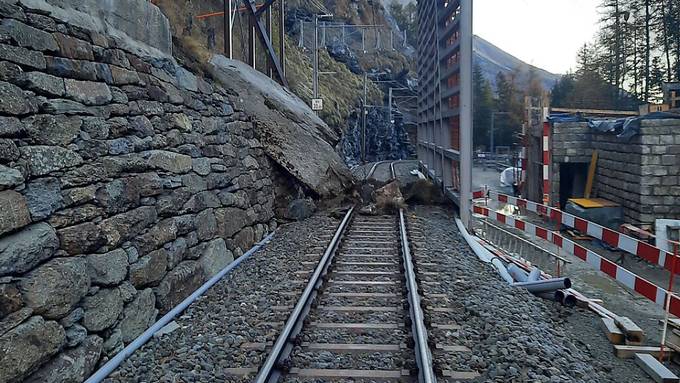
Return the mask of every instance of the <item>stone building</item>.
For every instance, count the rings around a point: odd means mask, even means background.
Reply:
[[[620,204],[623,208],[625,219],[628,223],[648,227],[652,227],[657,218],[680,219],[680,119],[641,119],[639,132],[630,138],[619,138],[615,132],[601,132],[590,127],[588,122],[562,122],[556,121],[550,124],[549,146],[550,150],[549,178],[550,182],[550,200],[552,205],[565,206],[567,199],[577,197],[583,197],[589,167],[593,152],[597,150],[598,158],[593,187],[592,197],[602,198]],[[542,172],[528,172],[527,183],[541,188]],[[536,155],[528,162],[536,164]]]
[[[118,352],[166,312],[277,226],[276,213],[294,198],[323,198],[342,194],[351,183],[351,175],[333,149],[339,138],[300,100],[263,75],[238,62],[215,58],[204,65],[205,78],[178,64],[173,57],[170,27],[158,9],[147,0],[124,0],[113,2],[57,0],[0,0],[0,382],[55,382],[84,380],[101,361]]]

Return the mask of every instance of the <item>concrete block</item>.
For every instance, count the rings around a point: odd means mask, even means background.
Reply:
[[[680,379],[654,357],[648,354],[635,353],[636,362],[656,383],[664,383],[679,382]]]

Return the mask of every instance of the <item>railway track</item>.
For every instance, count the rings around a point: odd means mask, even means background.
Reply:
[[[288,308],[291,313],[271,351],[254,381],[259,383],[270,382],[350,381],[356,382],[407,381],[430,382],[474,379],[478,374],[460,373],[448,368],[446,362],[437,362],[436,374],[430,345],[436,346],[435,355],[445,356],[470,350],[463,347],[443,343],[452,333],[460,328],[448,314],[451,308],[430,306],[439,295],[432,293],[424,305],[420,293],[431,288],[419,285],[416,269],[430,267],[428,262],[416,266],[412,258],[405,212],[390,216],[360,216],[353,207],[344,218],[319,262],[304,262],[307,267],[301,274],[308,283],[296,305]],[[425,284],[438,285],[436,271],[424,272]],[[395,175],[395,163],[384,162],[375,165],[366,177],[370,178],[378,166],[390,166],[391,174]],[[441,313],[433,327],[426,325],[425,315],[434,318]],[[428,332],[432,332],[441,342],[428,341]],[[443,338],[436,333],[446,331]]]

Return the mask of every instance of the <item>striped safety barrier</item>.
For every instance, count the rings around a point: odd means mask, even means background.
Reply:
[[[545,121],[543,127],[542,145],[543,153],[542,159],[543,167],[543,204],[550,204],[550,198],[551,188],[549,174],[550,176],[550,134],[551,126],[549,121]]]
[[[487,194],[485,190],[476,190],[478,191],[473,191],[472,196],[473,194],[473,199],[479,199],[484,198],[488,195]]]
[[[668,291],[631,272],[588,249],[568,239],[557,233],[515,217],[498,212],[482,206],[475,205],[472,212],[520,230],[534,237],[543,239],[554,244],[568,253],[586,262],[594,268],[599,270],[665,309]],[[671,293],[669,311],[673,315],[680,317],[680,298]]]
[[[575,216],[552,207],[531,201],[499,193],[495,191],[489,191],[489,200],[510,204],[547,217],[568,227],[573,228],[594,238],[598,239],[612,247],[620,249],[626,252],[637,256],[651,263],[661,266],[671,272],[672,265],[673,254],[665,251],[657,247],[624,234]],[[674,268],[677,275],[680,271],[680,261]]]

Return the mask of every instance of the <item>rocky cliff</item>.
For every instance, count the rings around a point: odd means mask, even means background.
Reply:
[[[276,227],[275,202],[291,188],[314,198],[341,195],[352,178],[327,141],[333,133],[300,102],[272,83],[266,83],[267,92],[242,93],[249,80],[261,76],[241,66],[238,79],[219,58],[214,61],[215,79],[199,77],[174,60],[167,20],[147,1],[0,0],[0,382],[76,382],[84,380],[98,364],[122,348],[189,293]]]

